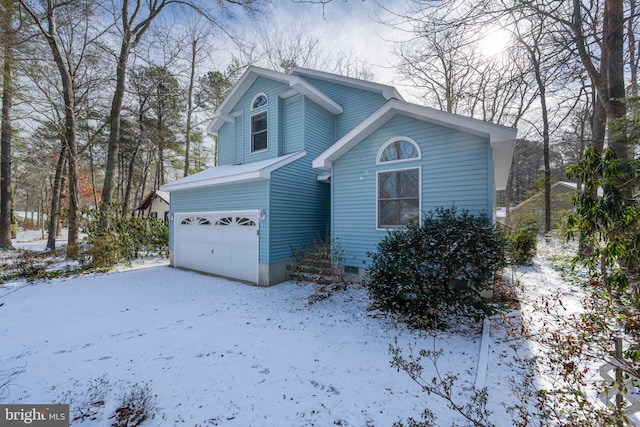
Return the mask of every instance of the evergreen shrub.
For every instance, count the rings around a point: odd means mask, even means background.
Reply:
[[[492,304],[490,294],[495,273],[507,265],[506,260],[507,243],[503,234],[486,214],[474,215],[465,210],[459,213],[456,208],[439,208],[424,214],[421,225],[410,225],[405,228],[392,231],[378,244],[377,251],[368,254],[372,259],[372,264],[368,271],[365,283],[372,297],[382,309],[406,315],[423,326],[439,328],[442,318],[438,314],[445,313],[471,317],[478,320],[497,311],[497,306]]]
[[[513,265],[531,265],[537,252],[537,233],[526,230],[516,230],[509,233],[508,237],[509,241],[509,253],[510,263]]]
[[[94,210],[83,212],[84,223],[83,231],[86,235],[87,248],[85,254],[94,268],[108,268],[123,260],[129,262],[137,258],[143,253],[156,253],[164,255],[168,252],[168,224],[163,221],[153,218],[143,218],[124,215],[117,209],[112,209],[112,214],[107,227],[102,226],[100,219],[104,213]]]

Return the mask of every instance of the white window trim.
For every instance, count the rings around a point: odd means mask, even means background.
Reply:
[[[398,136],[392,138],[388,140],[382,145],[377,154],[376,159],[376,165],[383,165],[402,162],[411,161],[422,160],[420,146],[411,138],[403,136]],[[387,147],[393,143],[400,140],[403,140],[413,144],[419,156],[406,159],[393,160],[389,161],[381,161],[381,156]]]
[[[422,225],[422,166],[416,166],[414,167],[399,168],[380,170],[376,172],[375,199],[376,210],[375,208],[376,215],[375,219],[376,223],[376,231],[384,231],[401,229],[406,227],[406,225],[388,226],[380,227],[379,220],[379,175],[382,173],[386,173],[411,170],[418,170],[418,208],[419,210],[418,215],[419,225]],[[391,163],[396,163],[395,161]]]
[[[260,111],[250,116],[249,126],[250,124],[250,138],[249,142],[250,146],[250,154],[254,154],[263,152],[268,151],[269,147],[268,139],[269,131],[269,125],[268,121],[269,119],[268,110]],[[266,129],[267,137],[267,147],[263,149],[253,151],[253,134],[254,136],[253,127],[253,117],[257,116],[265,113],[267,122],[267,131]]]
[[[252,99],[250,105],[250,110],[257,110],[268,106],[269,100],[268,96],[263,92],[258,92]],[[267,101],[266,101],[265,105],[254,108],[254,104],[257,98],[261,97],[259,96],[263,96],[265,97]]]

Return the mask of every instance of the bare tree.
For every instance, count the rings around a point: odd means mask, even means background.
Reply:
[[[0,7],[0,34],[2,34],[2,52],[3,56],[2,77],[2,110],[0,140],[0,249],[12,249],[11,234],[11,194],[12,190],[11,183],[12,131],[12,109],[14,86],[14,53],[16,41],[14,23],[16,22],[14,0],[2,0]]]
[[[138,158],[138,154],[141,150],[146,139],[146,122],[147,114],[150,108],[149,103],[149,99],[152,95],[146,90],[146,85],[143,84],[145,78],[143,70],[138,71],[134,69],[131,73],[131,88],[136,100],[136,110],[134,113],[137,119],[137,133],[135,137],[134,145],[130,153],[128,153],[128,164],[124,197],[123,202],[124,207],[122,212],[128,212],[131,206],[130,202],[136,163]]]
[[[547,101],[547,86],[553,83],[553,79],[555,75],[553,67],[549,67],[549,62],[553,63],[558,58],[554,57],[549,58],[548,53],[544,51],[545,47],[545,21],[541,20],[537,22],[530,21],[530,25],[525,29],[526,33],[523,33],[518,26],[515,26],[517,34],[517,40],[526,50],[528,54],[537,86],[538,98],[540,102],[540,113],[542,120],[542,126],[541,133],[543,145],[544,171],[544,208],[545,212],[544,223],[544,232],[546,236],[551,230],[551,178],[550,155],[550,128],[549,107]]]
[[[94,10],[94,3],[90,1],[80,0],[72,2],[59,2],[55,0],[48,0],[43,4],[26,0],[19,0],[21,4],[34,21],[41,34],[45,39],[49,47],[60,78],[60,88],[64,105],[64,140],[68,169],[69,200],[68,219],[68,235],[67,256],[71,258],[77,257],[79,233],[79,209],[78,146],[78,126],[77,103],[80,96],[78,82],[81,72],[83,61],[87,60],[90,51],[88,47],[101,35],[99,31],[95,33],[89,20]],[[60,16],[64,24],[61,28],[57,25]]]
[[[578,60],[591,81],[597,102],[601,109],[594,105],[593,135],[595,148],[601,149],[601,140],[604,140],[603,123],[608,120],[623,117],[626,113],[625,99],[624,46],[625,23],[633,18],[628,13],[636,8],[624,9],[624,0],[605,0],[598,2],[575,0],[568,2],[560,0],[549,1],[533,0],[520,0],[519,5],[530,13],[549,18],[560,25],[554,25],[556,38],[562,38],[566,44],[565,48]],[[620,158],[627,158],[629,154],[625,140],[619,141],[614,138],[608,142]]]
[[[190,166],[191,145],[194,129],[202,122],[198,122],[197,118],[198,110],[202,106],[198,105],[196,94],[198,82],[197,76],[199,62],[206,58],[212,59],[210,53],[213,49],[209,41],[213,34],[210,27],[207,22],[200,17],[192,21],[188,30],[188,41],[189,47],[185,50],[189,52],[188,65],[188,75],[186,115],[186,125],[184,133],[185,142],[184,151],[184,167],[183,176],[187,176],[191,173]]]
[[[256,10],[261,0],[219,0],[212,2],[201,0],[155,0],[151,1],[139,0],[120,0],[120,7],[112,11],[114,21],[118,26],[118,37],[120,37],[120,49],[115,54],[117,64],[116,69],[116,79],[109,118],[110,128],[106,167],[101,200],[101,207],[102,211],[108,211],[112,201],[117,167],[121,125],[121,116],[126,86],[126,76],[128,60],[131,52],[140,42],[156,18],[166,9],[172,6],[185,6],[207,18],[209,22],[220,28],[224,28],[223,20],[214,18],[213,12],[218,11],[230,15],[232,5],[252,14]],[[103,226],[108,222],[105,215]]]
[[[478,71],[481,59],[470,47],[467,30],[459,26],[447,26],[442,22],[427,23],[419,22],[413,25],[413,36],[408,42],[397,44],[396,53],[400,60],[400,73],[411,82],[414,88],[419,90],[425,103],[448,112],[461,112],[463,99],[472,93],[471,87],[475,85],[480,77]]]

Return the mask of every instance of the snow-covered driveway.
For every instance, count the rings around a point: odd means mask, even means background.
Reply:
[[[95,393],[107,403],[96,410],[95,420],[85,420],[81,425],[106,426],[123,389],[146,385],[156,396],[155,418],[144,425],[305,426],[389,426],[395,421],[418,416],[427,405],[438,414],[438,423],[449,424],[452,416],[444,403],[422,393],[406,374],[390,367],[389,347],[397,336],[401,347],[433,348],[435,340],[366,310],[370,303],[365,290],[357,286],[309,306],[306,302],[314,287],[289,282],[265,289],[163,266],[123,272],[85,276],[26,285],[0,287],[0,371],[5,374],[20,368],[25,371],[12,380],[4,403],[70,403],[89,402]],[[473,385],[480,342],[480,329],[461,334],[438,333],[435,345],[445,350],[440,371],[458,373],[461,386]],[[91,389],[91,382],[103,384]]]

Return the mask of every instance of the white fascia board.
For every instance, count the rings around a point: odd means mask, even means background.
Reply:
[[[237,111],[229,114],[219,115],[214,115],[214,118],[210,125],[207,127],[206,132],[211,135],[217,136],[219,130],[226,122],[231,124],[235,123],[235,118],[242,115],[242,111]]]
[[[212,122],[207,128],[207,132],[215,136],[225,122],[232,122],[233,118],[231,112],[236,105],[259,76],[272,80],[288,84],[294,90],[305,95],[333,114],[341,114],[343,111],[342,107],[330,98],[303,80],[302,78],[287,74],[254,66],[249,66],[216,111]],[[291,96],[291,92],[287,92],[287,96]]]
[[[313,168],[329,171],[333,162],[368,136],[394,116],[400,114],[420,120],[483,137],[488,138],[492,147],[494,159],[494,166],[505,164],[510,166],[517,132],[515,129],[430,108],[392,99],[371,115],[325,151],[312,162]],[[496,180],[496,185],[501,187],[502,177],[501,173],[500,180]]]
[[[389,114],[388,103],[387,103],[367,118],[321,154],[311,162],[314,168],[326,171],[330,171],[332,166],[333,161],[337,159],[354,147],[365,138],[391,118],[394,114]]]
[[[513,157],[515,145],[515,135],[513,141],[504,141],[493,143],[491,143],[493,160],[494,178],[495,190],[505,190],[507,183]]]
[[[286,165],[302,158],[308,153],[304,150],[299,152],[290,154],[289,155],[281,156],[280,160],[260,170],[261,177],[265,179],[269,179],[272,172]]]
[[[342,85],[365,90],[382,94],[386,100],[396,99],[400,100],[404,100],[400,93],[396,89],[395,87],[374,82],[367,81],[351,77],[344,76],[326,72],[299,67],[295,67],[288,73],[294,76],[306,76],[322,80],[335,82]]]
[[[472,118],[427,107],[399,101],[391,101],[387,104],[389,109],[395,111],[400,114],[406,115],[417,119],[478,136],[489,138],[491,145],[509,141],[514,142],[516,137],[517,130],[515,129]]]
[[[325,95],[317,89],[299,77],[291,76],[290,87],[295,90],[304,95],[325,109],[333,114],[340,114],[344,111],[342,107],[330,98]]]
[[[220,170],[215,167],[161,186],[160,190],[169,192],[179,190],[189,189],[207,186],[239,182],[244,182],[256,180],[269,180],[272,172],[288,164],[305,156],[307,151],[301,151],[299,152],[264,161],[233,166],[221,166],[227,169],[222,173],[215,173]]]

